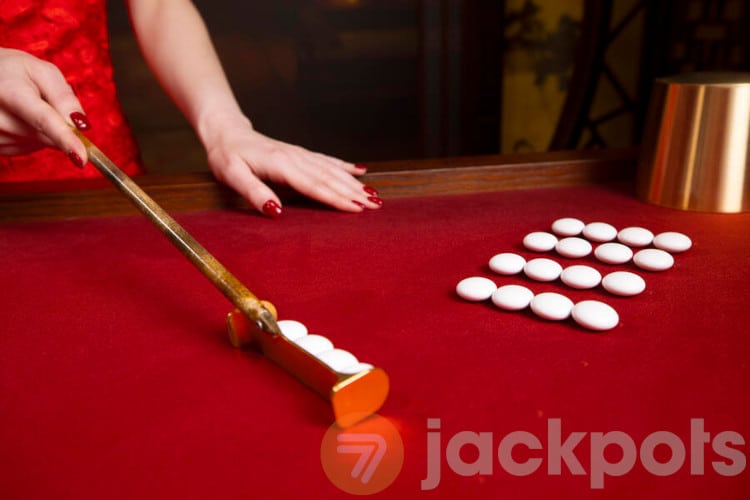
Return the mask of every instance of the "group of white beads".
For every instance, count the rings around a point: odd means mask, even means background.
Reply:
[[[318,359],[337,373],[349,375],[372,369],[373,365],[361,362],[351,353],[342,349],[335,348],[332,342],[324,336],[316,334],[309,334],[307,327],[299,321],[287,319],[278,321],[278,325],[282,335],[296,345]]]
[[[604,264],[625,264],[632,261],[635,266],[646,271],[665,271],[674,265],[673,254],[685,251],[693,245],[690,238],[679,232],[665,232],[655,235],[650,230],[640,227],[627,227],[619,231],[612,225],[602,222],[585,223],[575,218],[561,218],[551,224],[551,232],[537,231],[527,234],[523,239],[523,247],[534,252],[554,252],[566,258],[583,258],[593,253],[595,258]],[[611,305],[595,300],[585,300],[575,303],[563,294],[554,292],[534,293],[527,287],[517,284],[498,286],[489,278],[474,276],[460,280],[455,290],[462,299],[474,302],[490,301],[502,310],[519,311],[529,307],[537,316],[549,320],[564,320],[571,316],[576,323],[585,328],[596,331],[610,330],[619,324],[619,315]],[[533,281],[552,282],[559,279],[568,287],[576,289],[591,289],[601,285],[609,293],[619,296],[632,296],[642,293],[646,287],[645,280],[638,274],[627,271],[612,271],[603,277],[597,269],[584,265],[563,266],[551,258],[536,258],[528,260],[516,253],[504,252],[491,257],[489,268],[498,275],[509,276],[522,273]]]

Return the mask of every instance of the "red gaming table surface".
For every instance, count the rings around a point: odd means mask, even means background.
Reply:
[[[282,318],[295,318],[360,358],[385,369],[391,380],[391,394],[379,414],[395,425],[404,443],[404,466],[382,497],[548,498],[743,498],[750,490],[746,441],[750,436],[750,353],[747,252],[750,216],[691,213],[647,205],[633,198],[626,183],[573,185],[523,189],[442,195],[412,193],[388,199],[389,184],[371,180],[387,199],[383,210],[348,215],[305,204],[289,204],[281,220],[269,220],[241,210],[213,209],[178,213],[175,218],[256,294],[275,303]],[[0,495],[4,498],[303,498],[345,496],[325,475],[320,460],[320,442],[333,417],[326,402],[256,352],[232,350],[224,333],[224,315],[232,306],[140,215],[6,223],[0,224],[0,331]],[[688,234],[695,244],[665,273],[644,272],[647,290],[637,297],[617,298],[601,290],[573,291],[560,285],[492,275],[486,263],[493,254],[510,250],[531,257],[521,246],[523,236],[563,216]],[[608,333],[589,333],[571,322],[541,321],[528,312],[504,313],[489,304],[466,303],[454,296],[455,283],[469,275],[487,276],[499,283],[522,283],[536,291],[559,290],[573,299],[595,298],[610,303],[619,311],[621,323]],[[626,435],[642,453],[655,434],[674,445],[658,444],[650,457],[675,469],[661,476],[642,454],[620,476],[603,476],[603,488],[593,488],[592,469],[602,466],[590,443]],[[465,464],[489,463],[492,470],[464,477],[446,462],[446,443],[462,432],[490,434],[492,451],[465,444],[458,454]],[[517,445],[511,457],[520,464],[541,457],[542,465],[527,476],[512,475],[497,458],[501,439],[523,430],[542,442],[540,451]],[[551,473],[546,464],[553,426],[559,426],[563,441],[575,432],[585,433],[572,452],[585,470],[576,475],[565,460],[559,473]],[[422,491],[430,457],[428,419],[440,419],[442,475],[437,488]],[[554,257],[564,264],[588,263],[603,271],[635,268]],[[676,439],[685,446],[683,462],[672,461]],[[613,464],[625,455],[612,445],[604,456]],[[703,473],[691,472],[691,464],[703,457]],[[691,426],[701,426],[711,437],[704,439]],[[456,173],[450,167],[434,176]]]

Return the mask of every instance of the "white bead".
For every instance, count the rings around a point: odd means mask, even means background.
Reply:
[[[575,218],[571,218],[561,218],[554,221],[551,226],[552,232],[560,236],[575,236],[580,234],[585,225],[581,220]]]
[[[498,274],[505,275],[513,275],[521,272],[526,262],[526,260],[520,255],[513,253],[506,253],[508,252],[498,254],[492,257],[489,262],[489,266],[492,271]]]
[[[315,355],[321,352],[333,349],[333,345],[331,341],[322,336],[313,334],[304,336],[295,341],[297,345],[311,354]]]
[[[341,368],[338,372],[344,374],[349,374],[349,375],[358,373],[369,370],[373,370],[374,366],[368,363],[359,362],[355,364]]]
[[[294,341],[308,334],[308,330],[306,326],[300,322],[295,320],[281,320],[277,322],[277,323],[282,335],[291,341]]]
[[[592,245],[587,240],[576,237],[567,237],[558,241],[555,248],[558,254],[570,258],[579,258],[584,257],[590,254],[592,250]]]
[[[630,248],[620,243],[615,243],[611,242],[609,243],[604,243],[598,246],[594,251],[594,256],[600,261],[609,264],[623,264],[631,260],[633,252]]]
[[[545,292],[534,296],[530,304],[531,310],[537,315],[542,318],[550,320],[563,320],[569,317],[574,303],[568,298],[558,293],[552,292]]]
[[[523,240],[523,246],[529,250],[537,252],[544,252],[552,250],[558,241],[556,236],[547,232],[533,232],[526,235]]]
[[[653,241],[654,235],[650,230],[639,227],[628,227],[618,231],[617,240],[624,244],[633,247],[644,247],[648,245]]]
[[[692,245],[692,241],[687,235],[676,232],[664,232],[654,236],[653,244],[656,248],[673,253],[679,253],[688,250]]]
[[[537,281],[547,282],[556,280],[560,275],[562,271],[562,266],[558,263],[550,259],[544,258],[536,258],[527,262],[524,267],[524,272],[526,276]]]
[[[588,223],[584,228],[582,232],[584,237],[591,241],[598,242],[604,242],[613,240],[617,235],[617,231],[615,227],[607,223],[599,222]]]
[[[531,301],[534,295],[532,291],[525,287],[520,285],[511,285],[500,286],[492,295],[492,302],[499,308],[512,311],[521,310],[527,307]]]
[[[341,349],[333,349],[320,352],[315,355],[318,359],[335,371],[338,372],[348,367],[356,365],[358,362],[357,358],[349,352]]]
[[[483,277],[469,277],[460,281],[456,287],[456,291],[459,296],[465,300],[475,302],[483,301],[489,299],[497,288],[497,285],[490,279]]]
[[[615,295],[622,296],[632,296],[640,294],[645,290],[646,286],[645,280],[640,276],[634,273],[626,271],[618,271],[607,274],[602,280],[602,285],[605,290]]]
[[[657,249],[645,249],[637,252],[633,257],[633,261],[635,265],[643,269],[651,271],[661,271],[666,270],[672,267],[674,263],[674,259],[671,254],[663,250]]]
[[[567,267],[563,270],[560,277],[563,283],[572,288],[579,289],[588,289],[593,288],[599,285],[602,278],[600,273],[592,267],[584,265],[575,265]]]
[[[596,331],[603,331],[613,329],[619,322],[619,316],[615,309],[608,305],[602,302],[594,300],[585,300],[575,304],[571,313],[574,321],[585,328]]]

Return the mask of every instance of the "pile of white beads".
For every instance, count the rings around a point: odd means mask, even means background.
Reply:
[[[335,348],[332,342],[324,336],[316,334],[309,334],[306,326],[299,321],[287,319],[278,321],[279,328],[283,336],[328,366],[334,371],[341,374],[349,375],[372,369],[373,365],[361,362],[351,353],[342,349]]]
[[[620,230],[605,222],[592,222],[587,224],[578,219],[568,217],[555,220],[551,226],[551,231],[534,231],[523,237],[522,244],[528,251],[540,253],[552,252],[569,259],[583,258],[592,254],[598,261],[610,265],[620,265],[632,262],[637,267],[646,271],[665,271],[674,265],[673,254],[686,251],[693,245],[689,236],[676,232],[663,232],[656,235],[648,229],[640,227],[627,227]],[[475,302],[491,300],[498,308],[509,311],[520,311],[529,307],[537,316],[549,320],[564,320],[570,317],[582,327],[596,331],[610,330],[619,324],[619,315],[611,305],[597,300],[585,300],[575,303],[563,294],[553,292],[535,293],[527,287],[519,284],[498,285],[490,278],[475,276],[461,280],[456,287],[457,294],[465,300]],[[564,285],[577,290],[591,289],[600,286],[610,294],[623,297],[638,295],[647,288],[643,277],[633,272],[620,270],[602,275],[596,268],[587,265],[578,264],[565,267],[552,258],[544,257],[529,259],[511,251],[495,254],[489,261],[489,267],[496,274],[507,277],[523,273],[529,279],[539,282],[553,282],[559,279]]]

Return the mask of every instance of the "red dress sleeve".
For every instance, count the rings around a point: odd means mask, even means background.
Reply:
[[[137,146],[117,98],[114,82],[107,27],[106,0],[0,0],[0,47],[23,50],[39,58],[53,63],[60,69],[78,97],[91,124],[91,128],[87,135],[109,157],[128,174],[133,175],[144,172]],[[98,177],[98,171],[89,164],[83,169],[76,168],[62,151],[47,148],[30,154],[15,156],[0,156],[0,182]]]

